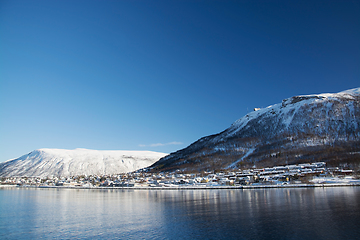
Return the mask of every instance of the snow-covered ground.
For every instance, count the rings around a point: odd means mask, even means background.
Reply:
[[[360,179],[355,179],[351,176],[348,176],[344,177],[316,177],[310,181],[313,183],[321,184],[328,183],[326,184],[333,183],[347,183],[345,184],[354,183],[360,183]]]

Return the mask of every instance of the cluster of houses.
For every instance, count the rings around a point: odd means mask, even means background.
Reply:
[[[184,173],[179,170],[169,173],[152,173],[142,169],[135,172],[123,174],[104,176],[85,176],[59,177],[49,177],[45,178],[35,177],[20,177],[4,178],[0,179],[0,184],[5,185],[31,186],[44,187],[76,187],[87,188],[106,187],[110,188],[135,187],[143,188],[160,187],[189,187],[187,186],[200,187],[231,186],[244,185],[267,185],[290,184],[308,183],[315,177],[343,177],[354,174],[353,170],[339,167],[327,168],[325,162],[311,163],[294,165],[278,166],[270,168],[254,169],[250,169],[231,171],[205,172],[193,174],[189,173]]]

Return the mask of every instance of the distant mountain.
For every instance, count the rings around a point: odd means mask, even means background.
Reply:
[[[166,155],[165,153],[161,153],[148,151],[103,151],[83,149],[68,150],[60,149],[40,149],[31,152],[28,154],[16,159],[0,163],[0,177],[4,177],[25,176],[30,177],[37,176],[41,177],[52,176],[98,175],[102,175],[115,174],[129,172],[142,168],[147,167]]]
[[[256,109],[235,122],[227,129],[221,133],[204,137],[185,148],[163,158],[151,166],[151,169],[161,171],[180,169],[193,171],[210,170],[225,168],[256,167],[261,167],[305,162],[324,161],[330,164],[349,164],[353,166],[359,166],[360,160],[360,87],[334,94],[324,94],[300,96],[295,96],[284,100],[280,103],[261,109]]]

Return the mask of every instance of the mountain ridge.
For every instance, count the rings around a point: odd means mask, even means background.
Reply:
[[[191,170],[210,170],[217,168],[263,166],[268,166],[306,161],[349,162],[360,162],[358,154],[351,156],[346,152],[360,152],[360,133],[359,129],[360,123],[360,88],[355,88],[336,93],[329,93],[295,96],[285,99],[281,102],[249,113],[234,122],[230,127],[219,133],[203,137],[188,146],[161,159],[150,167],[154,170],[172,170],[181,168]]]
[[[165,153],[154,152],[150,151],[137,151],[115,150],[94,150],[77,148],[73,150],[61,149],[53,149],[44,148],[35,150],[16,159],[11,159],[0,164],[0,177],[21,177],[25,176],[29,177],[64,176],[89,175],[105,175],[116,174],[126,172],[130,172],[147,167],[166,155]]]

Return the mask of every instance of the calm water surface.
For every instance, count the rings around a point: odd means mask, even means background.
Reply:
[[[87,190],[65,189],[26,189],[22,188],[0,189],[0,239],[360,239],[360,187],[335,187],[333,188],[318,188],[222,190]]]

